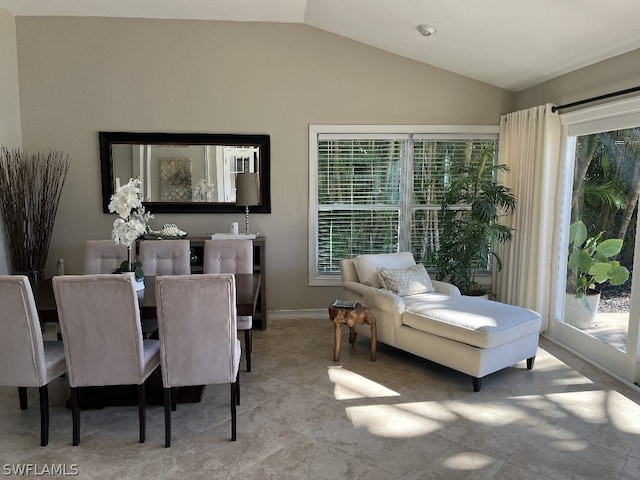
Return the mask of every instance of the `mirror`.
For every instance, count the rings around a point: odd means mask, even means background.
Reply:
[[[115,132],[99,132],[103,205],[103,212],[109,213],[108,206],[111,196],[119,186],[128,182],[130,178],[137,177],[141,178],[145,207],[152,213],[245,213],[245,207],[235,205],[235,179],[237,173],[252,172],[258,173],[258,205],[248,207],[251,213],[270,213],[270,135],[212,134],[151,133]]]

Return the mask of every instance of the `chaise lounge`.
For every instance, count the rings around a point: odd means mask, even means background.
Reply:
[[[359,302],[371,309],[377,321],[377,336],[379,341],[472,376],[473,390],[479,392],[485,376],[525,360],[529,370],[533,368],[537,349],[541,318],[539,314],[529,309],[484,299],[461,295],[457,287],[446,282],[432,281],[421,263],[417,265],[410,251],[390,254],[361,255],[353,259],[340,260],[343,291],[346,299]],[[356,332],[369,336],[371,331],[356,324]]]

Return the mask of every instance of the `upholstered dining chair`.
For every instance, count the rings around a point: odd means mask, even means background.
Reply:
[[[48,445],[49,423],[48,383],[66,372],[65,356],[62,341],[43,341],[39,319],[30,283],[27,277],[22,275],[0,275],[0,323],[3,332],[0,338],[0,385],[18,387],[20,409],[27,409],[27,387],[39,387],[41,430],[41,446]]]
[[[185,275],[191,273],[190,256],[190,244],[188,240],[147,240],[139,242],[139,253],[138,258],[141,263],[145,275]]]
[[[141,263],[145,275],[153,276],[166,275],[182,275],[191,273],[190,256],[190,244],[188,240],[147,240],[139,242],[139,253],[138,258]],[[157,330],[157,318],[142,318],[143,335],[155,338]]]
[[[71,399],[73,430],[73,446],[80,444],[80,413],[78,401],[78,389],[82,387],[120,385],[138,385],[139,437],[140,444],[145,442],[145,398],[144,381],[160,364],[159,341],[143,339],[141,330],[138,298],[132,275],[99,275],[75,275],[55,276],[52,281],[68,367],[68,379],[71,390]]]
[[[254,269],[253,258],[253,242],[248,239],[215,239],[205,241],[203,260],[203,269],[204,273],[234,273],[242,274],[253,273]],[[246,363],[247,372],[251,372],[252,334],[252,316],[239,316],[237,320],[238,330],[244,331]]]
[[[83,274],[103,274],[110,273],[121,266],[122,262],[128,259],[128,251],[127,247],[121,244],[117,244],[112,240],[87,240],[85,244],[84,269]]]
[[[84,274],[103,274],[110,273],[119,268],[124,260],[128,260],[128,248],[121,244],[117,244],[112,240],[87,240],[85,245]],[[153,335],[157,330],[157,322],[155,318],[143,318],[141,321],[143,334],[145,337]]]
[[[160,344],[165,416],[165,447],[169,447],[171,442],[171,410],[175,408],[176,387],[230,383],[231,389],[231,440],[236,441],[236,406],[240,400],[239,383],[240,343],[237,338],[235,277],[231,274],[202,274],[204,275],[161,276],[156,279],[156,299]]]

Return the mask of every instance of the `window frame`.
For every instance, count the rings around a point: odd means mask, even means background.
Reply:
[[[319,242],[318,237],[318,148],[320,138],[325,139],[388,139],[407,139],[406,165],[411,165],[413,153],[413,139],[447,140],[456,139],[475,139],[490,138],[498,141],[499,125],[377,125],[309,124],[309,199],[308,232],[308,286],[339,286],[341,282],[340,275],[320,275],[317,269]],[[411,214],[415,207],[411,202],[411,194],[410,183],[405,181],[400,196],[402,202],[399,206],[401,218],[399,224],[399,241],[401,251],[410,249],[411,223]],[[411,175],[411,168],[404,168],[405,180]]]

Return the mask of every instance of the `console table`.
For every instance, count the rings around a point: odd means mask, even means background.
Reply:
[[[254,250],[253,254],[254,266],[254,272],[261,274],[261,282],[258,300],[253,318],[254,328],[259,325],[262,330],[267,330],[267,319],[266,288],[266,236],[258,235],[253,241]],[[211,239],[210,237],[194,237],[183,238],[190,242],[191,256],[191,272],[195,274],[203,272],[204,242]],[[155,240],[137,240],[140,241],[157,241]]]

